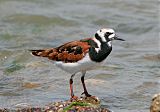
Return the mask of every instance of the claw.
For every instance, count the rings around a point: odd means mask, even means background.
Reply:
[[[91,97],[93,95],[87,94],[89,93],[84,91],[81,95],[85,94],[86,97]]]
[[[86,93],[82,92],[81,95],[85,94]]]

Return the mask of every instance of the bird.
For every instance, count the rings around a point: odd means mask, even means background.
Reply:
[[[103,28],[96,31],[96,32],[93,37],[89,38],[85,38],[80,40],[76,40],[65,43],[57,47],[42,49],[34,50],[30,50],[32,55],[40,57],[43,57],[48,58],[48,59],[53,61],[56,66],[67,72],[71,74],[71,76],[69,80],[70,88],[70,99],[72,100],[77,98],[78,97],[74,95],[73,88],[73,77],[79,72],[81,72],[82,73],[81,80],[83,88],[83,94],[87,97],[91,97],[92,95],[88,93],[85,83],[84,78],[87,71],[92,70],[101,65],[105,63],[105,61],[112,50],[112,41],[115,40],[126,41],[123,39],[118,37],[115,32],[114,29],[110,28]]]

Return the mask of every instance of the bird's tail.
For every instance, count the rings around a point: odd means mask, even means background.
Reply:
[[[46,50],[28,50],[32,52],[30,53],[35,56],[43,56],[43,52]]]
[[[57,50],[54,48],[51,48],[49,49],[34,50],[28,50],[32,52],[30,53],[35,56],[44,57],[48,57],[50,59],[54,59],[57,54]]]

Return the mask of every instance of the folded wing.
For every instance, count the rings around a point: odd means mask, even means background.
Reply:
[[[46,57],[51,60],[58,61],[62,61],[66,63],[69,62],[76,62],[82,59],[86,54],[89,50],[90,46],[88,42],[86,40],[84,41],[73,41],[60,46],[56,48],[52,48],[39,50],[30,50],[34,56],[45,57]]]

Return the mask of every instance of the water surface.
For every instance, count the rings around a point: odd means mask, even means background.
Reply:
[[[67,41],[82,39],[80,38],[92,37],[97,30],[104,27],[114,28],[120,37],[126,40],[125,42],[113,41],[113,51],[109,56],[105,65],[87,73],[86,78],[86,84],[90,93],[102,99],[102,106],[109,108],[117,112],[146,112],[148,111],[152,96],[160,91],[160,47],[158,15],[158,1],[154,0],[126,0],[122,1],[118,0],[111,1],[97,0],[88,1],[74,0],[67,1],[39,0],[0,0],[0,79],[0,108],[15,108],[22,104],[23,105],[30,105],[35,106],[44,105],[54,101],[65,100],[69,98],[69,83],[70,74],[67,73],[58,68],[50,61],[36,57],[32,57],[28,51],[28,49],[37,49],[55,47]],[[74,82],[75,94],[79,96],[82,92],[82,88],[80,80],[80,74],[77,74]]]

